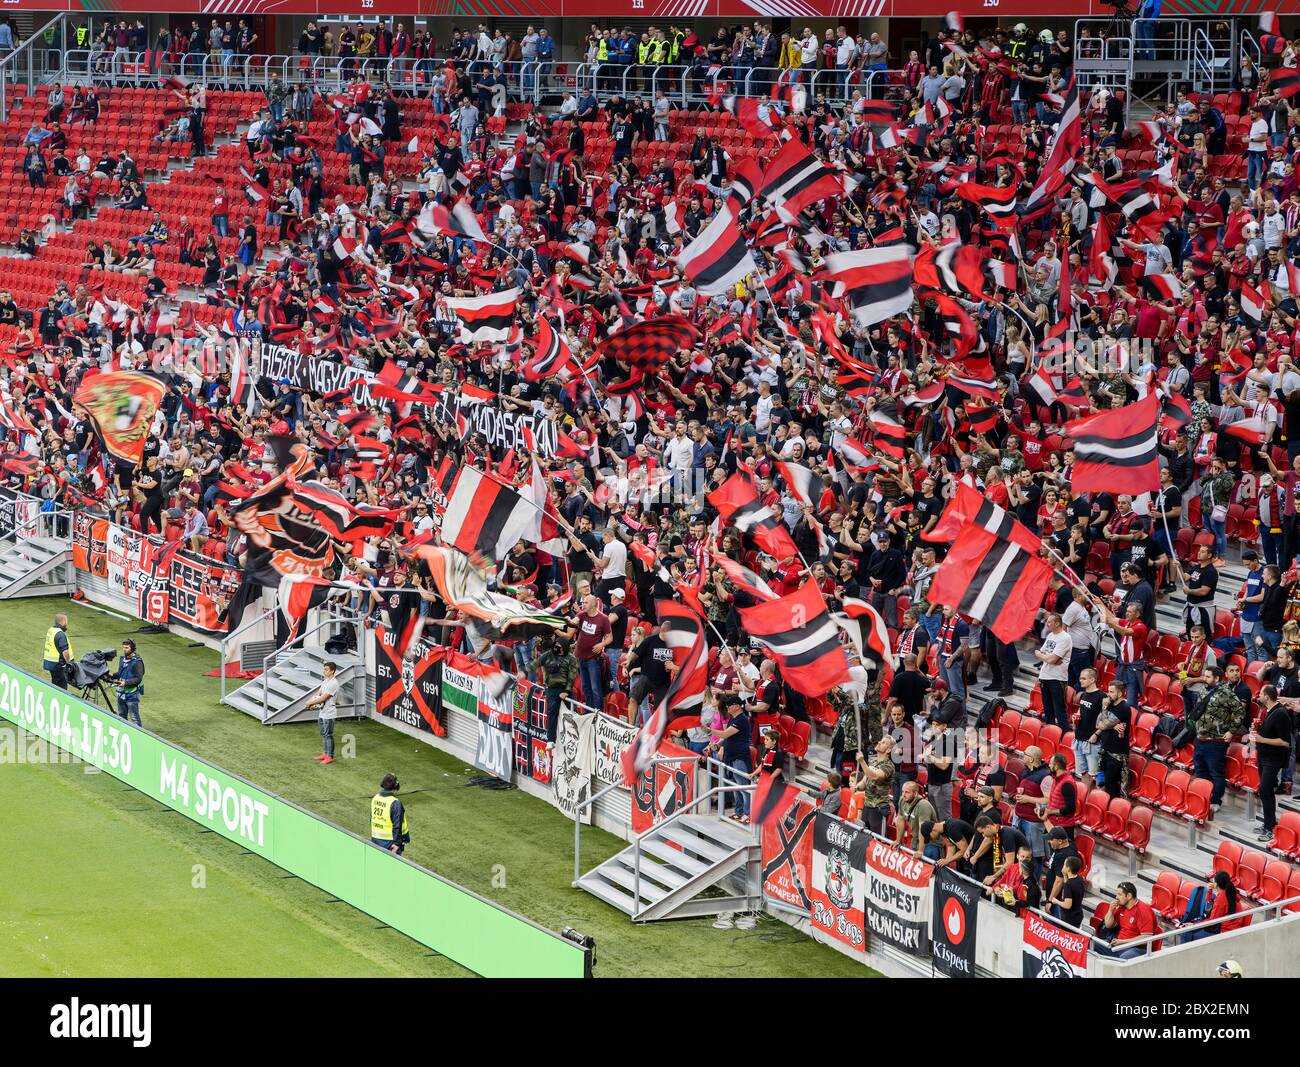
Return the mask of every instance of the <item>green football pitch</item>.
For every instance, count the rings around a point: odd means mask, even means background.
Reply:
[[[14,730],[6,723],[8,745],[0,771],[0,804],[6,815],[0,837],[0,976],[297,976],[464,975],[463,968],[105,775],[76,764],[20,762],[13,750]],[[134,635],[148,667],[142,721],[161,736],[354,832],[368,830],[368,801],[385,771],[398,773],[412,824],[410,859],[555,931],[569,925],[596,938],[598,976],[864,977],[869,969],[770,918],[762,918],[754,930],[715,930],[707,918],[641,925],[571,885],[573,825],[548,804],[518,791],[486,791],[466,785],[477,770],[383,724],[342,720],[335,731],[341,757],[326,768],[313,761],[320,741],[313,724],[264,727],[242,713],[220,705],[215,653],[173,635],[136,635],[139,624],[53,598],[0,604],[0,657],[39,675],[43,636],[55,611],[67,610],[74,653],[113,646]],[[593,828],[583,828],[583,865],[588,868],[622,847],[618,838]]]

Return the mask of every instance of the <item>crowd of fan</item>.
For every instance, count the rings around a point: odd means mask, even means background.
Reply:
[[[202,297],[312,355],[375,371],[391,360],[432,383],[471,382],[501,393],[503,407],[557,422],[577,454],[546,461],[569,547],[555,556],[521,542],[503,563],[499,582],[523,598],[572,612],[569,636],[515,646],[517,668],[547,688],[554,711],[562,694],[645,717],[672,680],[672,654],[656,631],[654,601],[696,589],[716,644],[701,724],[680,740],[748,778],[785,767],[780,716],[824,726],[833,752],[820,800],[843,815],[975,876],[1012,904],[1041,904],[1080,926],[1083,891],[1074,843],[1078,778],[1123,796],[1133,716],[1143,705],[1160,600],[1178,587],[1186,597],[1179,667],[1187,709],[1168,728],[1195,737],[1196,775],[1213,779],[1215,808],[1223,802],[1228,741],[1251,741],[1259,765],[1266,839],[1275,827],[1275,793],[1290,790],[1300,642],[1300,374],[1294,366],[1298,322],[1287,267],[1300,253],[1299,123],[1248,62],[1240,80],[1252,118],[1245,145],[1233,140],[1222,102],[1182,95],[1163,115],[1151,165],[1166,166],[1180,209],[1153,231],[1115,212],[1117,280],[1099,288],[1088,267],[1097,211],[1079,188],[1022,224],[1017,240],[940,179],[945,170],[993,186],[1033,188],[1071,67],[1070,39],[1018,25],[983,38],[937,32],[923,51],[893,58],[875,35],[780,35],[758,24],[702,42],[680,26],[638,35],[593,29],[587,59],[637,65],[698,63],[741,85],[758,69],[842,71],[847,103],[767,93],[763,106],[824,157],[863,179],[847,197],[813,207],[788,240],[810,279],[828,254],[903,237],[915,246],[963,241],[1017,264],[1020,290],[962,302],[976,321],[1004,394],[994,426],[970,428],[971,398],[949,386],[942,404],[906,404],[908,396],[941,377],[949,342],[934,306],[865,329],[798,277],[773,293],[757,276],[723,296],[703,297],[679,276],[670,258],[703,229],[730,189],[736,165],[717,136],[700,135],[684,176],[643,146],[674,138],[668,107],[580,91],[556,115],[523,107],[519,139],[501,146],[466,63],[499,66],[531,54],[498,33],[457,34],[451,49],[461,64],[439,68],[448,117],[415,181],[402,181],[385,162],[410,137],[398,88],[357,80],[347,96],[382,132],[370,138],[335,118],[335,143],[366,195],[351,202],[320,178],[328,146],[302,141],[311,107],[277,84],[248,134],[253,183],[273,189],[270,203],[244,209],[239,256],[217,253],[231,223],[223,188],[207,232],[147,235],[147,241],[188,240],[190,261],[206,266]],[[338,402],[263,377],[257,414],[233,406],[227,368],[175,372],[139,469],[102,457],[70,398],[88,367],[145,360],[166,288],[126,316],[71,278],[36,319],[0,292],[0,324],[18,328],[2,377],[13,404],[39,431],[5,430],[0,460],[37,454],[38,470],[6,466],[5,484],[61,505],[94,509],[237,565],[245,546],[223,507],[222,486],[267,478],[273,432],[287,431],[315,450],[327,479],[356,501],[409,509],[408,536],[435,526],[442,460],[526,476],[527,462],[418,409],[416,432],[379,431],[392,457],[368,478]],[[1097,408],[1119,406],[1158,386],[1187,398],[1191,421],[1164,431],[1162,493],[1138,510],[1130,497],[1071,492],[1072,454],[1057,432],[1073,411],[1039,403],[1025,385],[1059,312],[1061,273],[1068,260],[1074,333],[1124,361],[1067,363]],[[889,692],[804,698],[745,634],[736,609],[749,602],[710,557],[731,555],[785,593],[810,573],[830,602],[867,598],[885,615],[900,662]],[[1040,533],[1063,563],[1031,652],[926,599],[944,548],[924,540],[960,479]],[[607,387],[627,374],[607,361],[565,381],[528,381],[506,350],[459,344],[444,298],[518,286],[524,341],[541,315],[561,316],[579,361],[641,300],[697,321],[706,339],[640,388],[644,409]],[[995,743],[964,735],[989,698],[1009,695],[1023,662],[1037,678],[1044,718],[1074,732],[1074,767],[1030,753],[1008,823]],[[739,466],[788,525],[804,559],[772,560],[714,522],[703,495]],[[903,124],[942,97],[954,114],[926,137],[884,150],[861,122],[863,74],[887,68]],[[431,198],[451,202],[460,179],[493,244],[440,235],[422,256],[384,237]],[[434,588],[392,537],[342,564],[378,613],[390,585],[419,587],[424,615],[445,617]],[[1081,171],[1117,184],[1130,176],[1122,105],[1102,91],[1086,103]],[[412,55],[403,31],[311,27],[299,45],[307,53]],[[871,447],[866,465],[847,463],[838,450],[848,438],[869,440],[864,415],[890,403],[907,428],[905,457]],[[1225,632],[1213,609],[1230,532],[1246,541],[1248,577],[1238,598],[1240,631]],[[819,307],[831,309],[844,349],[879,372],[866,387],[846,383],[811,322]],[[776,459],[808,464],[829,488],[816,507],[801,506],[775,473]],[[252,49],[246,28],[159,39],[160,51]],[[1111,913],[1123,939],[1150,931],[1131,885]],[[608,132],[616,149],[609,176],[585,169],[586,140]],[[1264,445],[1245,444],[1223,426],[1257,416],[1269,427]],[[1267,297],[1262,323],[1244,318],[1237,294],[1248,283]],[[1163,299],[1140,284],[1156,273],[1182,277],[1183,296]],[[588,289],[560,248],[593,243]],[[981,166],[995,129],[1014,161]],[[339,239],[358,239],[371,273],[339,253]],[[1215,158],[1246,150],[1248,182]],[[782,259],[761,245],[754,252],[770,282]],[[1264,664],[1257,692],[1240,680],[1244,663]],[[1096,660],[1105,653],[1116,679],[1100,690]],[[680,204],[681,233],[668,227],[663,206]],[[464,638],[446,625],[428,634],[448,644]],[[734,817],[749,818],[749,794],[736,793]],[[282,159],[292,168],[273,182],[263,168]],[[202,102],[190,96],[187,114],[202,128]]]

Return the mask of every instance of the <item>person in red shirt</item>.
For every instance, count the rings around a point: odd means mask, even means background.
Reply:
[[[1145,945],[1125,949],[1123,944],[1146,938],[1161,931],[1153,910],[1149,904],[1138,899],[1136,888],[1132,882],[1125,881],[1118,884],[1114,900],[1104,919],[1104,930],[1114,931],[1112,943],[1109,947],[1099,946],[1099,951],[1123,959],[1135,959],[1147,953],[1149,947]],[[1151,947],[1158,947],[1159,942],[1154,942]]]
[[[1131,706],[1137,707],[1143,692],[1146,671],[1145,650],[1149,629],[1142,621],[1142,605],[1132,600],[1125,611],[1125,619],[1121,621],[1108,609],[1104,609],[1105,622],[1114,632],[1118,648],[1115,680],[1126,686],[1126,698]]]
[[[985,475],[986,485],[986,496],[991,502],[1004,509],[1010,509],[1009,492],[1004,479],[1002,470],[998,467],[991,467]]]

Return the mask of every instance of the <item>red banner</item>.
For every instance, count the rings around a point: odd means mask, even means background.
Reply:
[[[547,745],[546,692],[544,688],[520,677],[515,683],[513,730],[516,776],[529,778],[541,784],[549,784],[552,779],[552,754]]]
[[[697,757],[694,753],[666,740],[659,746],[657,757],[689,757],[688,761],[659,764],[647,769],[637,780],[632,791],[631,820],[635,833],[640,834],[694,800],[694,782]]]
[[[762,828],[762,865],[765,895],[806,913],[812,909],[809,894],[813,848],[813,827],[817,809],[812,802],[801,797],[787,810]]]
[[[1068,929],[1026,910],[1024,916],[1022,978],[1059,978],[1086,977],[1089,940],[1085,935]]]

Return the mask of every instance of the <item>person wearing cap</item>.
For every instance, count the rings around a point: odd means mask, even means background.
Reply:
[[[1279,565],[1284,533],[1286,499],[1284,486],[1277,482],[1270,473],[1262,473],[1258,480],[1258,527],[1264,560],[1268,564]]]
[[[1263,567],[1260,563],[1258,555],[1253,549],[1245,549],[1242,553],[1242,561],[1247,571],[1245,580],[1235,599],[1235,607],[1240,619],[1240,631],[1244,639],[1246,652],[1249,660],[1252,647],[1256,645],[1254,638],[1254,631],[1258,624],[1259,611],[1264,596],[1263,587]]]
[[[1237,961],[1229,959],[1220,963],[1217,968],[1217,978],[1244,978],[1244,973],[1241,966]]]
[[[1072,856],[1077,857],[1078,851],[1071,837],[1064,828],[1058,826],[1049,831],[1047,835],[1048,852],[1044,867],[1044,888],[1049,899],[1056,894],[1065,878],[1064,869],[1065,861]]]
[[[607,613],[611,631],[610,642],[606,652],[609,664],[610,680],[610,691],[620,690],[619,677],[620,665],[624,652],[629,621],[629,612],[625,602],[626,595],[623,588],[614,588],[609,591],[609,601],[610,607]]]
[[[409,821],[403,804],[396,794],[400,789],[400,783],[394,773],[387,773],[381,781],[379,792],[371,798],[371,843],[400,856],[410,841]]]

